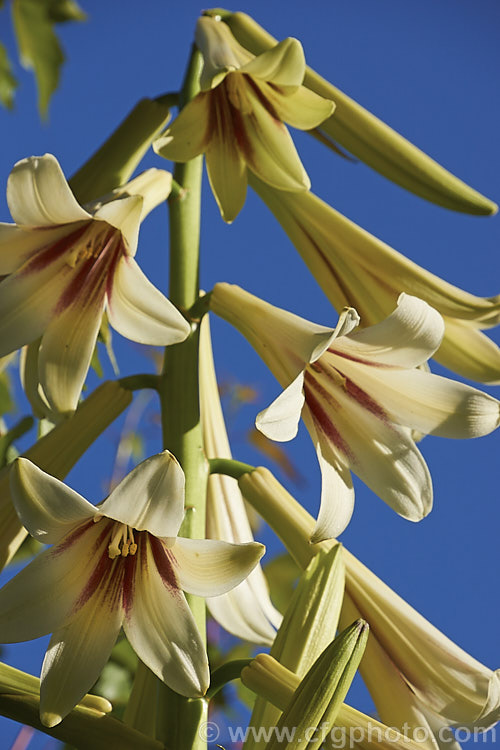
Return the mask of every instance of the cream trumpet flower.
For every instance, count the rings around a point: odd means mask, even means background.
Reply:
[[[369,640],[360,669],[382,721],[401,728],[405,722],[410,728],[410,735],[418,732],[417,727],[428,727],[431,746],[442,742],[444,747],[450,747],[451,735],[447,727],[456,725],[471,731],[484,732],[500,719],[500,670],[493,671],[480,663],[460,648],[430,623],[344,548],[344,560],[346,567],[346,589],[340,622],[342,628],[354,617],[366,617],[370,627]]]
[[[345,571],[345,590],[339,628],[351,622],[353,617],[366,619],[370,628],[368,642],[360,669],[382,720],[389,725],[398,727],[407,736],[435,750],[441,741],[443,749],[456,750],[458,746],[450,741],[449,726],[469,727],[484,731],[500,718],[500,670],[493,671],[480,663],[447,638],[343,547],[341,547]],[[239,485],[244,496],[278,535],[301,569],[306,569],[311,559],[322,550],[329,550],[338,543],[332,539],[315,546],[308,542],[314,527],[314,519],[287,491],[266,468],[260,467],[239,477]],[[320,651],[322,645],[311,643],[312,647]]]
[[[245,202],[247,183],[247,168],[274,187],[289,191],[304,191],[309,189],[310,183],[284,122],[303,130],[313,129],[333,113],[334,104],[302,86],[305,70],[303,47],[297,39],[287,38],[268,51],[256,57],[243,48],[235,39],[227,25],[214,18],[202,17],[197,22],[195,41],[202,54],[204,63],[200,80],[201,92],[185,106],[169,129],[153,145],[156,152],[168,159],[185,162],[205,152],[210,183],[224,220],[230,222],[235,219]]]
[[[360,314],[363,326],[372,325],[384,319],[392,310],[401,291],[420,297],[440,312],[444,319],[445,333],[441,344],[433,358],[462,377],[490,384],[500,384],[500,348],[481,331],[500,324],[500,295],[487,298],[475,296],[447,282],[426,270],[348,219],[311,193],[296,195],[275,190],[252,176],[251,184],[276,217],[330,301],[339,312],[347,305],[353,305]]]
[[[377,494],[403,517],[416,522],[428,514],[432,506],[432,484],[427,466],[413,439],[411,431],[457,438],[474,437],[487,434],[498,426],[500,420],[499,401],[473,388],[418,369],[438,349],[445,328],[440,314],[420,299],[402,294],[395,311],[382,322],[362,331],[353,332],[360,321],[356,311],[349,307],[343,312],[335,329],[319,326],[269,304],[236,286],[217,283],[211,295],[210,308],[236,327],[250,342],[285,390],[269,407],[257,416],[256,425],[268,438],[282,442],[295,437],[301,415],[316,447],[323,480],[320,510],[312,542],[336,536],[344,530],[352,515],[354,499],[351,469]]]
[[[110,323],[121,335],[143,344],[166,345],[184,340],[190,332],[189,324],[177,310],[144,275],[134,259],[141,220],[168,195],[171,187],[171,175],[153,168],[97,202],[81,207],[75,199],[55,157],[47,154],[22,160],[14,166],[7,183],[7,201],[15,224],[0,224],[0,275],[8,275],[0,284],[0,357],[42,337],[38,358],[38,377],[50,409],[60,413],[72,412],[76,408],[95,344],[103,313],[106,308]]]
[[[184,515],[184,475],[175,458],[167,450],[142,462],[120,483],[100,506],[96,507],[61,482],[46,474],[26,459],[17,459],[11,477],[13,499],[22,522],[37,540],[53,546],[38,556],[0,591],[0,642],[20,642],[53,632],[42,667],[40,707],[41,719],[46,726],[55,726],[76,705],[96,680],[108,658],[121,627],[141,660],[165,683],[180,694],[192,697],[203,695],[208,687],[209,673],[206,652],[182,590],[201,596],[218,596],[240,583],[262,556],[264,548],[258,544],[236,545],[210,540],[194,540],[176,537]]]
[[[211,614],[226,630],[239,638],[260,644],[271,645],[276,635],[276,630],[281,624],[282,616],[272,605],[266,580],[261,567],[257,565],[247,578],[229,592],[220,596],[207,599],[207,605]],[[220,474],[213,474],[208,478],[206,525],[206,534],[208,538],[238,543],[253,542],[253,536],[242,496],[236,479]],[[200,406],[206,458],[232,458],[219,396],[211,343],[208,315],[201,323],[200,348]]]

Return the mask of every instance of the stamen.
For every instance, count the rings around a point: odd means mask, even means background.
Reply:
[[[108,554],[111,560],[119,556],[126,557],[129,555],[134,555],[137,550],[137,545],[134,540],[133,532],[132,528],[122,523],[116,522],[114,525],[114,529],[108,549]]]

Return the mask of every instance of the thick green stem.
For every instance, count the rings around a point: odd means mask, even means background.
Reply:
[[[164,368],[159,388],[164,446],[178,458],[186,476],[186,516],[179,535],[192,538],[203,538],[205,534],[205,505],[208,465],[204,455],[199,407],[198,362],[198,329],[193,325],[193,332],[187,340],[166,350]],[[199,297],[199,247],[202,156],[187,163],[175,165],[174,179],[186,192],[169,200],[170,224],[170,299],[181,310],[187,311]],[[203,750],[207,745],[198,732],[201,722],[206,721],[206,702],[202,700],[189,700],[175,694],[167,688],[160,687],[158,736],[173,750]],[[180,107],[196,95],[201,67],[201,56],[197,50],[193,50],[181,96]],[[195,597],[187,597],[200,632],[205,637],[205,601]]]

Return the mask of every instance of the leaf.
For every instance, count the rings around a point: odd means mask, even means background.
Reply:
[[[46,117],[50,99],[59,84],[61,66],[65,59],[64,55],[53,27],[55,23],[84,19],[85,15],[74,0],[13,0],[12,7],[13,22],[22,65],[26,68],[34,70],[38,92],[38,105],[41,116]]]
[[[4,46],[0,43],[0,102],[9,109],[12,109],[14,104],[14,92],[18,85],[15,77],[13,76],[11,64]]]
[[[52,95],[58,86],[61,66],[64,61],[64,56],[57,37],[53,29],[53,23],[50,19],[49,10],[49,5],[46,0],[13,0],[12,11],[15,31],[22,65],[26,68],[34,70],[38,91],[38,105],[41,116],[46,118],[49,101]]]
[[[86,13],[84,12],[74,0],[49,0],[48,7],[49,18],[54,22],[59,23],[70,21],[84,21],[87,17]]]

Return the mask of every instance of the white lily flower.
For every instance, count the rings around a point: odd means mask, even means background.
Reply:
[[[95,682],[107,660],[121,627],[141,660],[172,689],[189,697],[202,696],[208,687],[209,675],[207,656],[200,635],[182,590],[200,596],[218,596],[238,584],[258,562],[265,548],[258,544],[236,545],[210,540],[195,540],[176,537],[184,515],[184,473],[175,459],[167,450],[142,462],[121,482],[98,508],[27,460],[18,458],[12,470],[11,483],[15,506],[24,525],[37,540],[54,546],[43,552],[0,591],[0,642],[20,642],[53,632],[42,668],[40,710],[42,723],[52,727],[61,721]]]
[[[143,218],[171,192],[171,174],[152,168],[100,201],[81,207],[76,200],[55,157],[47,154],[22,160],[14,166],[7,184],[7,201],[15,224],[0,224],[0,275],[6,275],[0,286],[0,357],[42,337],[38,359],[38,376],[45,397],[51,409],[61,413],[74,412],[86,376],[105,308],[111,325],[122,335],[143,344],[168,345],[182,341],[189,335],[190,326],[179,312],[144,275],[134,259],[137,247],[139,226]]]
[[[500,348],[482,331],[500,324],[500,295],[487,298],[471,294],[449,283],[423,268],[348,219],[312,193],[294,194],[276,190],[252,176],[251,185],[269,207],[278,220],[330,301],[339,312],[347,305],[353,305],[361,316],[363,326],[373,325],[389,315],[402,291],[421,298],[437,310],[443,317],[446,326],[442,342],[434,355],[434,359],[463,377],[486,383],[496,384],[500,382]]]
[[[411,431],[455,438],[477,437],[493,431],[500,422],[500,402],[474,388],[418,369],[437,349],[443,337],[444,325],[439,313],[422,300],[402,294],[395,311],[382,322],[361,331],[353,332],[360,321],[356,311],[349,307],[343,312],[335,329],[317,325],[267,303],[235,286],[217,283],[212,293],[210,304],[212,310],[232,324],[246,337],[285,389],[269,407],[258,415],[255,425],[269,438],[282,442],[295,437],[301,415],[315,444],[323,478],[320,512],[312,541],[335,537],[345,529],[352,515],[354,499],[351,469],[377,494],[403,517],[413,521],[421,520],[432,509],[432,482],[427,466],[413,439]]]
[[[309,189],[310,183],[284,122],[299,129],[308,130],[320,124],[333,112],[334,103],[301,86],[306,68],[302,46],[297,39],[287,38],[268,51],[256,57],[238,43],[225,23],[214,18],[203,16],[197,22],[195,39],[204,61],[200,82],[201,92],[185,106],[169,129],[153,144],[155,151],[169,160],[185,162],[205,152],[210,184],[224,220],[231,223],[245,203],[247,184],[247,168],[271,185],[282,190],[304,191]]]
[[[226,594],[207,599],[207,606],[212,616],[229,632],[244,640],[271,646],[283,617],[274,607],[270,599],[268,585],[261,567],[257,565],[245,580]],[[236,479],[222,474],[211,474],[208,479],[206,519],[206,534],[208,538],[237,543],[253,542],[253,535],[241,493]],[[232,458],[219,396],[211,343],[208,315],[201,323],[200,344],[200,408],[206,458]]]
[[[484,732],[500,719],[500,670],[492,671],[460,648],[430,623],[350,553],[343,549],[346,568],[346,589],[340,623],[341,629],[355,617],[366,617],[371,629],[368,643],[360,670],[383,723],[401,728],[405,722],[414,730],[419,726],[428,728],[430,737],[434,737],[437,744],[441,741],[444,747],[450,747],[451,735],[445,729],[453,725],[476,732]]]
[[[479,662],[456,645],[423,617],[347,550],[341,546],[345,572],[345,588],[339,627],[343,628],[360,617],[368,621],[370,632],[364,656],[359,668],[382,720],[390,726],[398,727],[405,735],[434,750],[438,747],[459,750],[459,745],[453,742],[449,727],[456,726],[483,733],[500,718],[500,670],[493,671]],[[267,468],[259,467],[240,476],[239,484],[244,496],[278,535],[299,566],[305,570],[311,559],[320,549],[329,550],[338,543],[334,540],[323,541],[316,548],[308,542],[315,525],[313,518],[277,480]],[[276,717],[267,707],[261,723],[267,726],[276,724]],[[321,650],[321,644],[312,643],[313,649]]]

